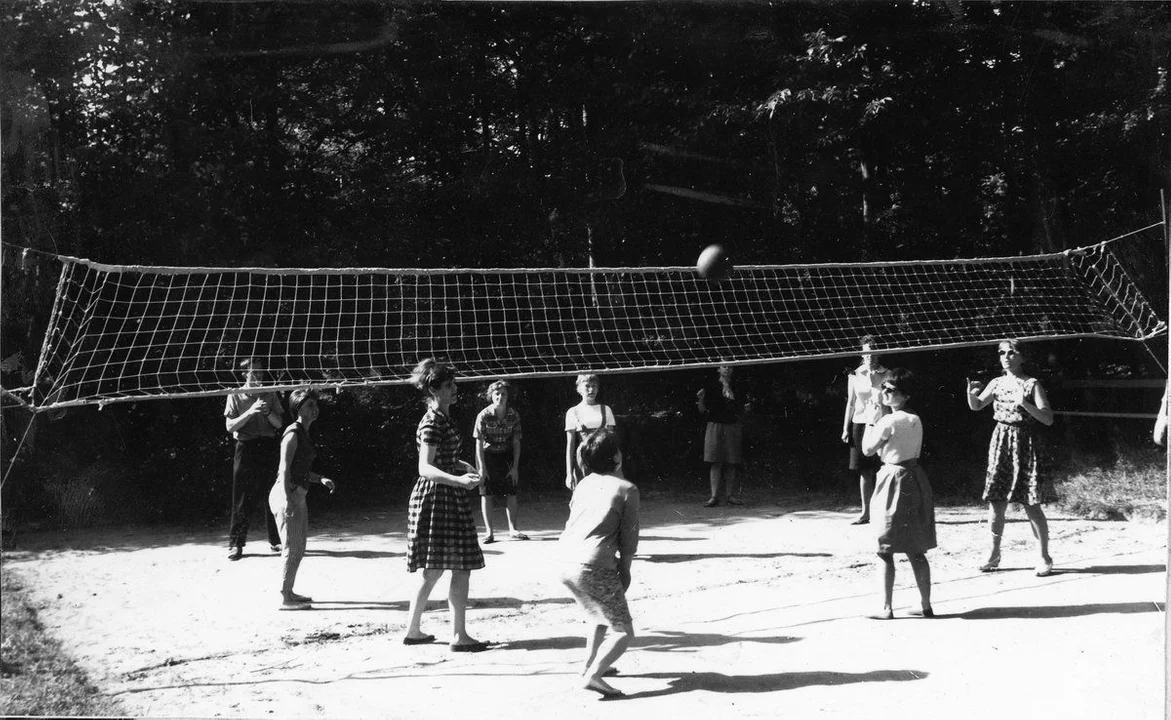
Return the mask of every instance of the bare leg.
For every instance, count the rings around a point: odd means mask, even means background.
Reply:
[[[984,571],[995,570],[999,565],[1001,557],[1001,546],[1002,536],[1005,524],[1005,518],[1008,505],[1007,501],[989,502],[989,509],[988,520],[991,539],[991,547],[988,559],[984,565],[979,568]]]
[[[1041,505],[1025,505],[1024,507],[1034,536],[1038,542],[1038,547],[1042,565],[1052,566],[1052,559],[1049,554],[1048,548],[1049,536],[1047,520]]]
[[[607,637],[603,640],[597,651],[597,656],[594,662],[586,672],[586,678],[585,687],[609,694],[619,694],[618,690],[609,685],[603,678],[604,674],[628,648],[634,636],[632,628],[625,628],[621,630],[611,630]]]
[[[881,562],[879,570],[880,578],[882,586],[884,603],[882,612],[874,617],[877,619],[888,619],[893,617],[892,601],[895,576],[895,570],[893,553],[880,553],[877,554]]]
[[[711,463],[709,472],[710,488],[711,493],[710,498],[717,501],[720,495],[720,491],[722,476],[722,463]]]
[[[730,498],[734,497],[739,492],[739,486],[737,480],[738,465],[734,464],[725,464],[722,471],[724,486],[725,497]]]
[[[930,596],[931,592],[931,578],[930,567],[925,554],[919,553],[907,555],[910,562],[919,591],[921,599],[921,606],[925,616],[933,613]]]
[[[597,655],[598,650],[606,633],[607,627],[604,625],[596,625],[592,635],[587,636],[587,656],[581,671],[582,676],[586,677]]]
[[[448,599],[449,608],[452,620],[453,637],[452,644],[468,644],[478,642],[466,633],[465,618],[469,591],[470,575],[470,570],[452,570]]]
[[[409,612],[409,620],[405,637],[412,638],[418,638],[424,635],[420,628],[421,616],[426,607],[431,592],[444,570],[424,569],[421,573],[421,578],[415,594],[411,600]]]
[[[517,496],[513,495],[509,495],[505,497],[506,503],[506,515],[510,534],[515,535],[520,533],[516,525],[516,520],[518,512]]]
[[[481,496],[481,509],[487,537],[490,538],[494,536],[491,517],[494,505],[493,497],[489,495]]]
[[[873,470],[864,469],[860,471],[859,480],[859,487],[861,503],[861,512],[858,520],[858,524],[863,524],[869,522],[870,516],[870,502],[874,491],[876,474]]]

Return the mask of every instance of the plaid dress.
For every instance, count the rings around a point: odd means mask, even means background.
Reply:
[[[1033,419],[1017,405],[1021,397],[1031,397],[1037,382],[1035,378],[1021,379],[1008,375],[1002,375],[991,381],[993,397],[993,412],[996,423],[989,445],[986,478],[983,500],[987,502],[1015,502],[1027,505],[1037,505],[1048,501],[1046,489],[1038,474],[1038,452]]]
[[[476,527],[468,500],[468,490],[443,484],[420,477],[416,482],[409,501],[407,542],[408,571],[413,572],[420,568],[429,569],[471,570],[485,567],[484,557],[478,542]],[[431,407],[422,418],[417,429],[417,441],[419,445],[429,445],[437,448],[434,466],[451,474],[462,474],[457,464],[461,445],[459,434],[450,418]]]

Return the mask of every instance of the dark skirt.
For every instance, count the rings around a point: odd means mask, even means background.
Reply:
[[[883,463],[876,476],[876,487],[870,503],[871,518],[878,531],[878,553],[924,553],[937,546],[934,513],[933,494],[925,472],[915,460],[901,465]]]
[[[709,463],[738,464],[743,464],[742,443],[742,432],[740,423],[721,423],[709,422],[706,427],[704,445],[704,461]]]
[[[875,471],[881,463],[876,456],[865,456],[861,450],[862,440],[867,424],[862,423],[851,423],[849,434],[849,470],[854,471]]]
[[[516,487],[507,475],[512,468],[511,453],[500,453],[484,452],[485,471],[479,490],[480,496],[516,496]]]
[[[407,542],[408,571],[413,572],[420,568],[431,569],[471,570],[483,568],[485,564],[468,498],[469,492],[465,489],[437,483],[431,480],[418,478],[409,500]]]
[[[1046,489],[1040,479],[1038,471],[1038,458],[1035,435],[1031,427],[1027,425],[1017,425],[997,422],[989,446],[986,479],[983,500],[987,502],[1015,502],[1027,505],[1040,505],[1048,500]]]

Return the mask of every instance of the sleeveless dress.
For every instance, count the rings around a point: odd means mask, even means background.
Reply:
[[[408,509],[407,553],[408,571],[413,572],[420,568],[431,569],[471,570],[483,568],[485,564],[468,498],[469,490],[439,483],[419,476],[413,488]],[[433,465],[450,474],[463,474],[457,463],[462,441],[451,418],[431,407],[422,418],[417,429],[417,443],[435,446],[437,451]]]
[[[1038,505],[1048,501],[1047,489],[1039,478],[1035,426],[1035,421],[1018,406],[1020,397],[1031,397],[1037,382],[1036,378],[1020,379],[1010,375],[1003,375],[991,380],[995,425],[989,445],[985,486],[982,498],[987,502],[1015,502],[1027,505]]]

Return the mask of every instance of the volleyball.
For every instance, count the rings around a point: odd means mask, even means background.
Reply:
[[[700,277],[709,280],[719,280],[729,275],[733,268],[730,257],[721,244],[713,244],[705,248],[700,254],[696,264],[696,271]]]

